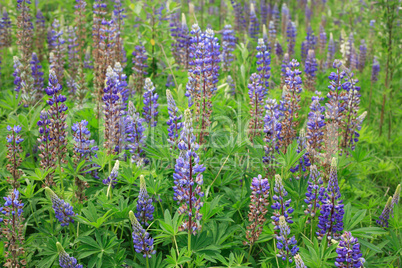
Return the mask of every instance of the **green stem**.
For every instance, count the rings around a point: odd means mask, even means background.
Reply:
[[[248,263],[251,255],[252,249],[252,244],[250,244],[249,254],[248,255],[247,262],[245,263]]]
[[[191,231],[189,228],[188,233],[188,248],[189,256],[191,259],[192,254],[191,247]],[[192,267],[192,264],[190,260],[188,263],[188,267]]]
[[[150,258],[146,257],[146,267],[149,268],[149,259]]]
[[[58,157],[58,166],[59,176],[61,185],[62,195],[61,193],[63,200],[64,198],[64,184],[62,176],[61,163],[60,157]]]

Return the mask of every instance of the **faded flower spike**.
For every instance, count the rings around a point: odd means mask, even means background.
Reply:
[[[46,187],[45,190],[47,195],[51,200],[53,204],[52,207],[53,208],[55,213],[55,217],[58,219],[61,224],[62,228],[63,226],[67,226],[71,223],[75,223],[73,217],[77,215],[73,212],[73,207],[68,203],[58,197],[50,188]]]
[[[304,263],[300,255],[298,254],[297,253],[294,257],[296,267],[295,265],[295,268],[307,268],[307,267]]]
[[[58,242],[56,244],[59,255],[59,263],[60,267],[65,268],[83,268],[83,265],[77,264],[77,262],[76,258],[70,256],[64,249],[62,245]]]
[[[143,175],[141,175],[140,178],[140,190],[137,202],[137,213],[135,214],[136,218],[140,221],[140,223],[146,227],[150,224],[148,222],[154,221],[153,220],[154,207],[152,204],[152,198],[150,198],[147,191],[146,186],[145,180]]]
[[[130,211],[129,214],[129,218],[131,222],[133,230],[132,236],[134,245],[134,248],[137,253],[142,253],[144,258],[151,258],[151,255],[155,254],[156,252],[153,245],[154,240],[151,238],[149,234],[140,224],[132,211]]]

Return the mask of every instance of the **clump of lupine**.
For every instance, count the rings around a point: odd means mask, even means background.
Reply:
[[[174,195],[173,199],[181,205],[178,210],[179,215],[187,215],[180,229],[195,235],[201,227],[200,223],[202,216],[200,210],[203,205],[201,199],[205,194],[201,191],[201,186],[203,183],[203,178],[202,174],[205,170],[202,164],[199,164],[199,155],[195,152],[199,149],[199,145],[196,142],[196,138],[193,132],[193,121],[191,112],[188,108],[185,112],[185,119],[181,133],[178,147],[181,152],[176,161],[173,178],[174,178],[174,187],[173,185]]]
[[[159,106],[158,101],[159,96],[158,95],[155,91],[155,87],[151,80],[148,78],[146,78],[145,81],[143,99],[144,106],[143,109],[143,113],[142,113],[146,122],[148,123],[150,127],[154,127],[157,125],[158,109]]]
[[[396,189],[394,194],[392,198],[391,195],[388,199],[383,211],[378,220],[376,221],[378,225],[383,226],[381,227],[388,228],[389,226],[389,219],[391,214],[393,214],[394,207],[399,201],[401,189],[401,185],[399,184]]]
[[[22,171],[18,169],[22,162],[21,154],[23,151],[21,145],[21,143],[25,140],[21,137],[20,133],[22,129],[19,125],[12,127],[7,125],[7,130],[11,133],[6,136],[7,143],[7,158],[9,162],[6,167],[9,172],[11,173],[11,177],[7,177],[7,181],[11,184],[14,189],[18,188],[19,184],[18,179],[22,176]]]
[[[73,211],[73,207],[68,203],[62,199],[56,194],[48,187],[46,187],[45,190],[48,197],[51,200],[53,209],[56,217],[60,223],[62,227],[67,226],[71,223],[74,223],[74,218],[76,215]]]
[[[126,127],[125,131],[127,144],[126,149],[128,149],[131,154],[131,162],[137,164],[138,167],[146,163],[145,154],[143,149],[145,146],[145,140],[146,138],[145,133],[146,127],[146,123],[145,119],[139,117],[139,113],[137,113],[133,103],[130,100],[128,107],[128,113],[125,119],[125,123]]]
[[[258,44],[256,48],[257,52],[256,56],[257,60],[257,70],[260,77],[260,80],[263,88],[266,93],[268,93],[270,73],[271,68],[270,67],[271,61],[270,54],[268,48],[263,39],[258,39]]]
[[[59,257],[59,264],[61,268],[83,268],[83,265],[78,264],[76,258],[70,256],[64,249],[62,245],[58,242],[57,241],[56,246],[58,251]]]
[[[133,231],[132,234],[133,241],[135,252],[143,254],[144,259],[145,258],[151,258],[156,252],[153,245],[154,240],[151,238],[149,234],[140,224],[132,211],[130,211],[129,214],[129,219],[130,219]]]
[[[261,175],[257,175],[259,176],[253,178],[250,188],[251,188],[252,192],[251,192],[249,209],[248,218],[250,225],[247,226],[247,230],[246,239],[248,240],[243,243],[245,244],[249,244],[251,248],[258,239],[263,229],[264,224],[266,220],[265,216],[268,211],[267,207],[269,203],[268,200],[270,186],[269,185],[268,179],[264,178],[264,180]]]
[[[179,115],[178,111],[179,111],[174,99],[170,90],[166,90],[167,101],[168,107],[169,120],[167,121],[168,129],[168,137],[169,135],[168,141],[171,145],[172,149],[176,150],[177,144],[179,141],[180,130],[182,127],[183,123],[179,121],[183,120],[182,119],[182,115]]]
[[[339,232],[343,231],[343,224],[344,206],[339,187],[338,182],[337,169],[337,165],[336,160],[337,159],[333,158],[331,164],[331,169],[330,171],[328,185],[323,196],[322,195],[321,202],[320,213],[318,227],[319,229],[316,233],[321,240],[325,235],[329,244],[332,239],[338,240],[341,234]]]
[[[26,265],[24,245],[25,238],[24,235],[24,218],[22,214],[24,205],[20,199],[20,192],[15,188],[7,197],[3,197],[5,201],[4,206],[0,207],[0,211],[2,215],[0,217],[0,222],[4,225],[1,229],[2,237],[6,238],[4,242],[5,251],[5,259],[4,267],[20,267],[21,264],[23,268]]]
[[[141,93],[144,87],[145,81],[145,77],[148,73],[147,74],[146,68],[148,68],[147,62],[148,58],[146,51],[143,45],[139,45],[135,46],[135,50],[132,52],[133,60],[133,65],[132,69],[133,69],[134,90]],[[135,93],[131,92],[131,95]]]
[[[335,266],[343,268],[350,267],[363,267],[363,264],[365,261],[360,250],[360,244],[358,243],[358,239],[352,236],[351,232],[344,232],[340,239],[339,243],[337,247],[336,252],[338,255],[335,262]]]
[[[135,213],[135,215],[137,219],[143,226],[147,227],[149,226],[149,222],[153,221],[154,217],[153,216],[154,211],[154,207],[152,203],[153,199],[149,197],[146,187],[146,185],[145,180],[143,175],[141,175],[140,178],[140,190],[139,195],[137,201],[137,213]]]

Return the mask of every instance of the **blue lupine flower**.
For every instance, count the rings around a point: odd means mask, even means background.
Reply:
[[[393,197],[389,197],[383,211],[378,220],[376,220],[377,224],[385,228],[388,228],[389,226],[389,219],[391,214],[393,214],[393,210],[395,205],[398,204],[400,196],[401,189],[401,185],[399,184],[396,189],[395,193],[394,193]]]
[[[328,185],[324,194],[321,201],[320,213],[318,227],[319,229],[316,233],[321,240],[325,235],[329,243],[333,239],[339,239],[340,235],[339,232],[343,231],[343,221],[344,209],[343,200],[341,200],[341,194],[339,189],[337,173],[337,168],[336,159],[332,158],[331,166]]]
[[[8,216],[10,216],[10,221],[12,221],[15,216],[19,218],[21,218],[21,216],[23,212],[24,203],[20,200],[20,194],[18,190],[14,189],[12,193],[6,197],[3,197],[4,201],[5,199],[4,207],[1,207],[1,211],[3,215]],[[0,221],[1,222],[4,220],[2,219]]]
[[[232,96],[236,94],[236,87],[235,83],[233,79],[229,74],[226,81],[229,87],[229,91]]]
[[[165,85],[167,88],[174,87],[175,85],[174,81],[173,80],[173,76],[170,74],[168,74],[167,79],[167,81]]]
[[[93,63],[91,57],[91,55],[90,46],[88,46],[85,52],[84,61],[84,68],[87,69],[92,69],[94,68]]]
[[[256,55],[257,61],[257,69],[259,76],[260,74],[261,83],[267,93],[268,93],[270,73],[271,67],[270,69],[271,60],[269,51],[263,39],[259,39],[258,42],[256,49],[258,51]]]
[[[255,136],[261,135],[261,130],[263,126],[263,121],[264,99],[266,94],[266,90],[261,84],[261,78],[259,74],[253,73],[250,77],[250,82],[248,86],[249,91],[248,92],[251,106],[250,111],[251,119],[249,123],[249,137],[252,142]]]
[[[289,21],[287,25],[287,34],[288,50],[287,52],[290,56],[291,57],[294,55],[295,51],[295,44],[297,32],[296,26],[294,22],[290,21]]]
[[[268,165],[268,168],[270,172],[270,175],[274,175],[276,164],[275,159],[275,155],[278,151],[281,138],[281,131],[282,127],[280,119],[279,107],[275,99],[267,99],[266,102],[265,109],[266,111],[264,121],[264,128],[265,136],[264,141],[267,143],[264,147],[265,152],[265,156],[263,158],[264,163]]]
[[[149,197],[146,187],[145,180],[143,175],[141,175],[140,178],[140,189],[138,198],[137,203],[137,213],[135,213],[135,215],[137,219],[140,223],[146,227],[149,225],[149,222],[153,221],[154,206],[152,204],[153,199]]]
[[[34,90],[39,93],[41,93],[43,90],[44,92],[44,80],[43,76],[44,74],[43,70],[37,55],[35,54],[37,53],[32,53],[31,67],[32,75],[32,76],[34,80]]]
[[[183,116],[178,114],[178,109],[172,95],[170,90],[166,90],[167,101],[168,107],[169,120],[167,121],[168,129],[168,134],[169,138],[168,141],[171,145],[172,149],[176,150],[176,147],[179,140],[180,130],[182,127],[183,123],[181,121]]]
[[[61,268],[83,268],[83,265],[78,264],[76,258],[72,257],[67,253],[59,242],[57,242],[56,245],[58,250],[59,256],[59,264]]]
[[[289,170],[297,176],[294,177],[298,180],[301,178],[306,178],[304,177],[308,175],[307,174],[306,172],[308,167],[311,165],[309,157],[309,152],[307,151],[299,158],[299,162],[293,167]],[[307,146],[305,133],[304,129],[301,129],[299,137],[297,138],[297,142],[298,146],[296,152],[299,153],[306,149]]]
[[[55,217],[58,219],[61,224],[62,228],[63,226],[67,226],[71,223],[74,223],[74,219],[72,218],[78,215],[73,212],[73,207],[68,203],[58,197],[50,188],[46,187],[45,189],[46,193],[51,200],[52,202],[52,207],[55,213]]]
[[[287,198],[288,193],[284,187],[281,176],[277,174],[275,176],[275,185],[274,190],[275,194],[272,199],[276,202],[270,207],[275,210],[272,217],[270,218],[273,220],[274,228],[275,230],[279,230],[279,224],[280,226],[279,220],[282,215],[288,224],[289,222],[289,224],[293,223],[292,217],[290,215],[294,210],[291,206],[290,208],[291,199],[285,200],[286,196]]]
[[[271,14],[274,24],[276,30],[278,30],[278,28],[280,17],[280,13],[278,8],[278,4],[276,2],[275,4],[272,10],[271,9]]]
[[[12,35],[11,26],[11,19],[5,7],[3,9],[2,17],[0,20],[1,29],[2,33],[2,46],[6,48],[11,46],[11,33]]]
[[[249,18],[250,22],[249,27],[249,32],[250,38],[255,39],[256,39],[260,29],[259,28],[259,24],[258,19],[256,15],[255,10],[253,3],[250,3],[250,11]]]
[[[118,181],[117,179],[119,172],[118,173],[119,165],[119,160],[117,160],[113,167],[113,168],[110,174],[107,178],[102,181],[104,185],[106,185],[110,187],[114,188]]]
[[[306,197],[304,200],[306,204],[308,204],[306,211],[305,209],[305,214],[312,218],[314,218],[316,215],[317,210],[320,208],[320,201],[322,200],[325,189],[322,185],[323,185],[323,180],[322,180],[320,172],[318,170],[316,165],[311,165],[310,169],[310,173],[306,195]],[[310,222],[310,218],[309,219],[308,221]]]
[[[338,60],[334,60],[333,67],[337,69],[336,73],[332,71],[329,77],[330,81],[330,86],[328,87],[330,90],[327,96],[329,100],[326,105],[327,107],[325,116],[329,122],[334,123],[336,122],[339,126],[341,121],[345,115],[345,109],[347,104],[348,98],[347,92],[350,87],[350,83],[344,81],[347,76],[345,72],[340,70],[342,63]]]
[[[329,62],[333,62],[336,50],[335,44],[332,33],[330,33],[330,38],[328,44],[328,54],[327,61]]]
[[[327,39],[327,35],[323,26],[324,25],[320,25],[319,41],[319,45],[320,53],[323,57],[324,56],[325,48],[326,50]]]
[[[360,244],[358,243],[358,239],[352,236],[351,232],[345,232],[342,236],[337,247],[336,252],[338,255],[335,262],[335,266],[343,268],[350,267],[363,267],[363,264],[365,261],[360,250]]]
[[[178,31],[178,47],[179,63],[187,69],[188,68],[189,60],[189,50],[191,43],[191,38],[189,34],[189,31],[184,13],[182,13],[182,19],[181,26]]]
[[[14,65],[13,64],[14,70],[13,74],[14,78],[14,83],[15,87],[14,89],[17,93],[18,94],[21,90],[21,75],[22,67],[23,67],[18,57],[16,56],[13,57]]]
[[[359,62],[359,70],[362,71],[364,69],[366,61],[367,49],[367,48],[364,38],[361,42],[359,49],[360,50],[359,55],[358,64]]]
[[[146,164],[147,160],[145,158],[145,154],[143,149],[145,145],[146,136],[145,135],[146,123],[144,119],[139,117],[139,113],[137,113],[135,108],[132,102],[130,100],[128,107],[128,114],[126,118],[126,124],[125,122],[126,128],[125,132],[126,134],[126,140],[128,144],[126,148],[130,151],[131,155],[131,162],[135,163],[139,166]]]
[[[305,67],[304,71],[306,75],[306,84],[308,89],[312,91],[314,91],[316,82],[316,73],[318,69],[318,65],[317,60],[315,57],[315,51],[311,49],[308,52],[308,54],[305,63]]]
[[[52,54],[51,53],[50,60],[50,69],[53,69],[58,80],[62,81],[64,74],[64,59],[66,47],[65,46],[65,41],[63,37],[63,30],[61,30],[61,27],[59,22],[56,18],[52,24],[51,33],[51,37],[49,45],[50,50]]]
[[[132,66],[135,86],[135,91],[140,92],[143,90],[145,81],[145,76],[148,74],[146,70],[148,67],[147,63],[148,57],[144,46],[140,44],[141,45],[137,45],[132,53],[133,59],[133,68]],[[132,95],[135,93],[133,92],[130,94]]]
[[[276,33],[277,35],[276,31],[275,26],[273,21],[271,20],[269,23],[269,30],[268,30],[270,42],[272,44],[276,44]]]
[[[234,59],[233,51],[234,51],[236,44],[236,39],[234,35],[234,32],[231,25],[225,25],[223,30],[222,31],[222,48],[223,50],[221,55],[222,59],[222,68],[225,72],[226,71],[230,70],[232,63]]]
[[[312,102],[310,106],[310,111],[308,115],[307,128],[307,136],[306,134],[308,144],[307,149],[310,155],[310,160],[314,161],[314,157],[318,156],[321,152],[322,145],[324,136],[325,120],[324,111],[325,113],[325,107],[320,104],[320,101],[323,101],[325,99],[321,96],[320,98],[321,92],[316,91],[316,96],[312,96]]]
[[[290,234],[290,228],[287,223],[287,221],[284,216],[280,216],[278,220],[279,222],[278,228],[280,233],[276,235],[277,243],[277,248],[280,252],[276,255],[284,261],[288,259],[291,264],[293,261],[292,256],[295,256],[298,251],[299,251],[299,247],[297,245],[297,241],[294,236],[289,238]]]
[[[243,8],[242,8],[241,4],[233,0],[231,0],[231,4],[234,10],[235,20],[235,28],[236,32],[240,34],[244,32],[244,29],[245,31],[247,27],[246,24],[246,20],[244,16]]]
[[[146,78],[145,81],[144,90],[143,101],[144,105],[143,109],[143,113],[142,113],[146,122],[151,126],[149,127],[154,127],[157,125],[158,107],[159,105],[157,101],[158,101],[158,97],[159,97],[157,93],[155,93],[155,88],[152,82],[149,78]]]
[[[52,156],[53,149],[53,143],[51,143],[52,138],[50,135],[50,129],[51,121],[48,113],[44,108],[40,114],[40,120],[38,120],[37,125],[39,128],[39,132],[40,136],[38,139],[39,144],[38,149],[41,153],[38,155],[41,159],[40,164],[43,170],[49,171],[45,178],[45,185],[50,187],[50,186],[54,185],[53,177],[55,170],[57,159]]]
[[[129,217],[132,225],[133,231],[132,235],[135,252],[143,254],[144,259],[145,258],[151,258],[151,255],[154,255],[156,252],[153,245],[154,240],[151,238],[149,234],[140,224],[132,211],[129,212]]]
[[[285,53],[283,59],[281,66],[281,87],[282,89],[285,84],[285,82],[286,76],[287,68],[290,68],[290,61],[289,54],[287,53]]]
[[[203,178],[202,174],[206,168],[201,164],[199,164],[200,159],[196,152],[198,150],[199,146],[193,133],[193,128],[191,112],[188,108],[185,112],[185,119],[178,146],[181,152],[179,157],[176,159],[175,171],[173,175],[174,181],[174,195],[173,199],[182,205],[177,212],[181,215],[186,214],[187,216],[179,230],[188,230],[189,233],[195,234],[201,227],[199,223],[202,217],[200,210],[203,205],[201,198],[205,195],[201,190],[201,186],[203,183]]]
[[[377,57],[374,57],[372,66],[371,81],[374,83],[378,81],[378,75],[380,71],[380,65],[378,61]]]
[[[68,39],[67,40],[68,44],[67,46],[68,54],[69,76],[67,80],[67,85],[70,90],[70,93],[75,94],[76,90],[77,90],[76,86],[76,82],[77,78],[78,68],[80,64],[79,46],[79,42],[77,37],[76,32],[77,29],[70,26],[70,27],[67,28]]]

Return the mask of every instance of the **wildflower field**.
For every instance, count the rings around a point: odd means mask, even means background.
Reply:
[[[0,263],[5,267],[89,267],[167,267],[294,267],[298,268],[349,267],[402,267],[402,211],[399,203],[401,188],[402,115],[401,2],[396,0],[258,0],[254,1],[236,0],[0,0],[0,197]]]

